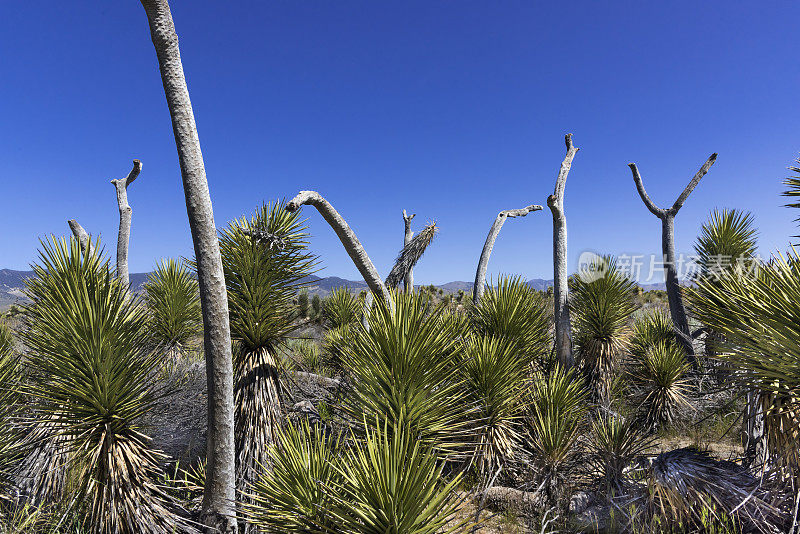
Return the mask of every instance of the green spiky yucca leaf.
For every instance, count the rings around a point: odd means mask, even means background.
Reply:
[[[576,458],[578,453],[576,447],[580,434],[582,421],[588,407],[587,393],[582,383],[572,371],[565,371],[557,364],[550,374],[537,373],[533,378],[528,396],[528,408],[523,420],[525,429],[525,449],[531,453],[531,463],[536,471],[537,476],[545,482],[546,487],[557,490],[564,478],[566,470]],[[550,498],[557,501],[559,497],[548,488]]]
[[[619,415],[602,415],[593,422],[591,435],[589,459],[595,469],[602,477],[608,494],[621,494],[624,490],[624,472],[652,443],[652,439],[647,437],[641,428],[633,418],[626,418]]]
[[[478,304],[469,309],[474,332],[480,336],[502,338],[512,342],[521,353],[533,357],[542,358],[549,353],[551,345],[550,328],[551,318],[549,310],[540,294],[534,290],[520,277],[501,277],[496,284],[489,286]]]
[[[632,336],[629,348],[629,352],[637,359],[642,359],[647,351],[652,347],[660,343],[677,346],[677,344],[673,322],[666,312],[657,308],[653,308],[647,312],[634,323]]]
[[[87,532],[101,534],[132,533],[161,533],[188,526],[173,513],[173,504],[156,483],[163,475],[160,468],[161,454],[150,447],[149,439],[141,433],[138,424],[143,415],[153,409],[157,397],[151,377],[161,362],[158,352],[148,349],[146,312],[137,299],[129,295],[126,287],[115,278],[97,242],[82,252],[77,240],[53,239],[43,241],[38,264],[33,265],[34,277],[26,282],[25,294],[32,301],[26,308],[31,327],[24,333],[24,340],[31,350],[28,360],[31,378],[24,391],[31,399],[26,423],[34,439],[28,441],[27,470],[35,480],[44,481],[32,492],[46,503],[65,497],[58,492],[65,487],[56,481],[65,477],[80,506],[81,523]],[[50,458],[41,462],[43,450]]]
[[[694,247],[697,257],[696,262],[700,269],[699,276],[711,276],[733,264],[751,259],[757,250],[757,232],[754,226],[754,217],[748,212],[725,209],[721,211],[715,209],[711,213],[708,221],[702,225],[700,234]]]
[[[369,318],[369,329],[357,328],[351,330],[350,342],[344,347],[342,356],[345,368],[351,377],[352,395],[345,409],[354,418],[395,422],[405,420],[418,435],[419,439],[448,450],[463,449],[466,444],[468,426],[467,415],[473,410],[465,401],[463,378],[456,372],[460,362],[457,323],[447,320],[443,306],[431,309],[418,294],[391,292],[391,307],[384,301],[377,302]]]
[[[570,305],[575,333],[575,342],[579,361],[585,368],[588,376],[600,394],[607,393],[609,381],[618,367],[618,358],[629,342],[631,333],[629,323],[632,315],[638,308],[635,299],[638,285],[617,267],[616,259],[610,256],[597,257],[597,265],[592,265],[594,271],[602,274],[597,277],[589,277],[578,274],[570,278]]]
[[[341,441],[337,438],[304,422],[297,427],[290,425],[280,431],[278,440],[269,450],[271,469],[261,474],[248,492],[250,499],[244,506],[244,513],[249,523],[269,532],[282,533],[308,533],[333,531],[335,525],[331,511],[336,502],[333,492],[342,484],[343,478],[338,468],[341,463]]]
[[[14,341],[11,330],[5,322],[0,319],[0,501],[2,501],[7,484],[10,479],[11,470],[19,460],[19,452],[16,446],[18,438],[13,422],[14,417],[17,409],[19,381],[19,357],[14,351]]]
[[[800,199],[800,167],[796,166],[790,166],[789,170],[795,173],[795,176],[784,179],[784,184],[787,188],[781,195],[794,199]],[[795,202],[791,202],[785,205],[785,207],[796,208],[800,208],[800,201]],[[794,221],[796,222],[800,222],[800,216]],[[798,163],[800,164],[800,159],[797,159]],[[800,236],[792,236],[795,237],[800,237]]]
[[[329,328],[338,328],[353,324],[358,322],[361,314],[363,305],[358,296],[353,294],[345,287],[337,287],[322,301],[322,315],[324,320]]]
[[[285,210],[286,201],[263,204],[253,216],[234,220],[220,234],[220,245],[229,303],[231,337],[234,342],[234,382],[238,484],[243,489],[268,463],[267,447],[274,439],[274,434],[281,423],[281,410],[278,349],[293,329],[297,311],[293,301],[298,291],[307,285],[308,275],[313,273],[317,262],[316,257],[307,252],[308,232],[299,212],[290,213]]]
[[[633,362],[628,371],[631,384],[634,391],[634,404],[637,408],[638,416],[644,425],[651,428],[658,428],[672,422],[680,411],[692,407],[687,398],[688,384],[686,377],[689,367],[684,355],[677,343],[660,341],[646,349],[643,353],[632,353]]]
[[[476,336],[466,341],[463,351],[463,362],[459,367],[459,372],[463,375],[469,402],[478,407],[478,441],[475,454],[475,461],[481,474],[493,472],[508,459],[513,457],[514,452],[521,442],[520,421],[523,406],[522,402],[527,376],[530,371],[530,359],[520,356],[514,345],[503,339],[480,337]]]
[[[334,527],[329,532],[348,534],[447,534],[466,531],[469,526],[469,519],[458,520],[455,516],[461,503],[455,492],[461,480],[460,474],[446,481],[438,450],[429,443],[419,440],[417,430],[402,417],[393,423],[377,421],[364,425],[364,437],[357,446],[349,448],[335,467],[342,481],[333,485],[337,503],[332,512]]]
[[[151,336],[156,343],[169,348],[174,347],[181,348],[198,336],[202,334],[202,316],[197,282],[185,264],[171,258],[158,263],[154,272],[150,274],[143,288],[144,292],[143,299],[149,313]]]

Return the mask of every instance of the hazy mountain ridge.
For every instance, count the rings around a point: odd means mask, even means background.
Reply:
[[[25,280],[33,276],[33,271],[23,271],[7,269],[0,269],[0,309],[6,309],[14,304],[26,301],[23,291],[25,284]],[[334,276],[324,277],[309,275],[306,279],[309,294],[318,294],[323,297],[338,287],[346,287],[352,291],[357,292],[368,288],[364,280],[358,281],[349,280]],[[443,284],[433,284],[447,293],[457,293],[460,289],[466,293],[472,291],[473,283],[464,281],[453,281]],[[150,273],[130,273],[131,287],[135,293],[141,290]],[[542,291],[553,285],[553,280],[537,279],[532,279],[527,282],[534,289]],[[654,284],[641,284],[644,290],[665,290],[664,282]],[[415,287],[421,287],[418,283]]]

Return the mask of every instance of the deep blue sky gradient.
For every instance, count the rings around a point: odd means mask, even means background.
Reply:
[[[800,3],[787,1],[741,2],[531,2],[295,0],[233,2],[172,0],[172,7],[204,155],[218,228],[268,199],[293,196],[299,189],[318,189],[346,217],[384,276],[402,243],[402,208],[417,213],[415,227],[434,218],[442,231],[415,272],[419,283],[471,280],[486,233],[498,210],[545,203],[564,153],[563,134],[571,131],[579,148],[565,192],[572,271],[581,250],[647,254],[660,252],[660,225],[639,200],[626,163],[638,163],[651,197],[661,206],[671,204],[710,152],[719,152],[719,160],[681,210],[676,226],[678,251],[689,252],[700,225],[714,206],[752,210],[761,232],[762,254],[784,249],[797,230],[779,192],[800,147],[800,50],[797,31]],[[158,258],[193,254],[172,131],[144,11],[136,0],[58,1],[32,0],[0,4],[0,267],[23,269],[35,258],[39,236],[68,233],[67,219],[75,217],[114,252],[118,215],[111,178],[124,177],[134,157],[143,160],[143,173],[128,191],[133,213],[130,271],[149,271]],[[529,278],[552,278],[551,216],[546,210],[505,224],[492,257],[489,274],[517,273]],[[313,250],[322,256],[325,276],[359,277],[333,233],[317,213],[308,208]]]

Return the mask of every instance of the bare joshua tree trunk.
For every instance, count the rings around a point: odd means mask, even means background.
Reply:
[[[70,219],[72,220],[68,220],[68,224],[73,234],[78,240],[82,251],[85,251],[88,245],[89,241],[89,237],[87,233],[81,225],[74,219]]]
[[[236,517],[233,374],[228,304],[221,256],[208,185],[194,117],[181,61],[178,40],[167,0],[140,0],[148,17],[152,40],[157,54],[164,89],[171,117],[179,159],[188,215],[195,251],[204,328],[204,342],[208,387],[207,473],[202,509],[202,521],[212,532],[237,533]]]
[[[408,216],[406,210],[403,210],[404,230],[404,248],[411,242],[414,234],[411,228],[411,222],[415,216],[415,214]],[[410,269],[404,279],[404,291],[413,293],[414,289],[413,274],[413,269]]]
[[[697,365],[685,307],[683,301],[677,273],[674,243],[674,221],[675,217],[691,193],[716,160],[718,154],[714,153],[709,157],[670,208],[666,209],[657,207],[650,198],[645,190],[641,176],[635,163],[629,164],[638,192],[647,209],[662,221],[662,251],[667,293],[671,317],[675,328],[677,341],[683,347],[689,361],[693,366]]]
[[[481,298],[485,290],[485,281],[488,263],[496,239],[504,223],[507,218],[524,217],[530,212],[542,210],[544,207],[537,205],[531,205],[524,208],[501,211],[497,216],[488,234],[481,254],[476,272],[473,290],[473,302],[477,305]]]
[[[127,188],[138,176],[141,170],[141,163],[139,159],[134,159],[132,169],[125,179],[114,179],[110,181],[115,187],[120,217],[117,248],[117,276],[128,288],[129,284],[128,255],[132,219],[132,209],[128,203],[127,194]]]
[[[287,204],[286,210],[293,213],[303,205],[310,205],[316,208],[322,216],[334,230],[371,291],[388,302],[389,294],[374,265],[355,234],[347,223],[328,201],[317,192],[313,191],[300,191],[297,196]]]
[[[571,367],[575,364],[572,352],[571,325],[568,300],[567,241],[567,233],[566,218],[564,210],[564,196],[566,181],[575,155],[579,149],[572,144],[572,134],[566,134],[565,139],[567,151],[558,174],[554,192],[547,200],[547,204],[553,215],[553,251],[554,273],[554,311],[556,342],[556,352],[559,362],[566,367]]]

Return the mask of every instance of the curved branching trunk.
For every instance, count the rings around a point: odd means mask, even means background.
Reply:
[[[73,234],[78,241],[80,245],[82,251],[85,252],[88,245],[89,247],[90,239],[88,234],[85,230],[75,219],[70,219],[72,220],[68,220],[68,224]]]
[[[117,266],[117,276],[128,288],[129,284],[128,255],[132,217],[132,209],[128,202],[127,195],[127,188],[138,176],[141,170],[141,163],[139,159],[134,159],[132,169],[125,179],[114,179],[110,182],[115,186],[116,194],[120,217],[118,236],[116,264]]]
[[[547,204],[552,213],[553,221],[553,251],[554,273],[554,309],[556,348],[556,354],[559,361],[566,368],[572,367],[574,363],[572,351],[571,323],[569,309],[567,257],[567,233],[566,218],[564,208],[564,197],[566,181],[575,155],[579,149],[572,144],[572,134],[566,134],[565,139],[567,151],[558,174],[554,192],[547,200]]]
[[[481,298],[485,290],[485,281],[489,258],[492,252],[495,241],[503,225],[507,218],[524,217],[530,212],[542,210],[544,208],[539,205],[531,205],[524,208],[501,211],[497,216],[487,236],[479,261],[474,282],[473,291],[473,302],[477,305]]]
[[[208,384],[208,421],[206,482],[202,510],[202,520],[212,531],[226,533],[237,532],[236,516],[233,375],[228,305],[223,268],[208,185],[194,117],[181,61],[177,36],[167,0],[141,0],[148,18],[152,39],[158,58],[162,81],[171,117],[179,159],[189,221],[194,245],[204,327],[204,343]]]
[[[293,213],[303,205],[310,205],[315,207],[336,233],[345,249],[359,271],[370,290],[374,293],[379,295],[388,302],[389,294],[371,260],[355,234],[344,219],[325,198],[315,191],[300,191],[297,196],[287,204],[286,210]]]
[[[705,162],[671,207],[666,209],[657,207],[647,194],[637,167],[635,163],[629,164],[637,190],[643,202],[650,212],[660,219],[662,223],[662,253],[666,287],[671,317],[675,328],[677,341],[683,348],[690,363],[696,367],[696,360],[685,307],[683,301],[676,266],[676,257],[674,245],[674,219],[678,212],[694,189],[716,160],[718,154],[714,153]]]
[[[404,247],[406,247],[411,241],[414,235],[413,231],[411,229],[411,222],[415,216],[415,214],[407,215],[406,210],[403,210],[404,230]],[[413,274],[413,269],[410,268],[404,279],[404,291],[413,293],[414,289]]]

